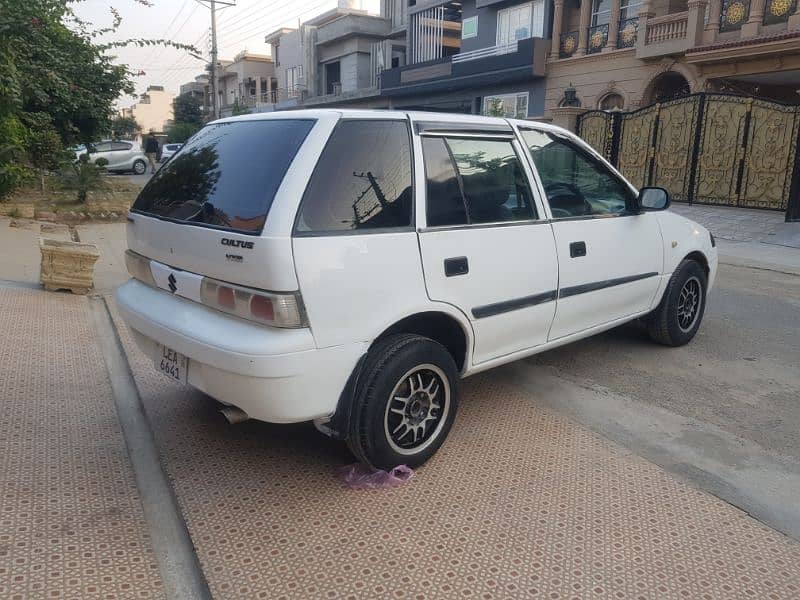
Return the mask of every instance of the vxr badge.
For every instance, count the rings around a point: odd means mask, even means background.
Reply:
[[[171,273],[168,278],[168,286],[171,292],[175,293],[177,289],[177,284],[175,276]]]

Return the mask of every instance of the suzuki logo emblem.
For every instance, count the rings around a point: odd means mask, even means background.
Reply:
[[[175,293],[177,289],[177,284],[175,276],[171,273],[168,278],[168,286],[171,292]]]

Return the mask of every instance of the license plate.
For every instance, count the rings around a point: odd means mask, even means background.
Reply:
[[[155,368],[168,377],[184,384],[187,384],[188,359],[187,357],[163,345],[158,344],[156,355],[154,359]]]

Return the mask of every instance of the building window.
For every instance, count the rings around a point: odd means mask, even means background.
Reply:
[[[478,16],[474,16],[463,20],[462,25],[462,39],[466,39],[473,38],[477,37],[478,31]]]
[[[341,75],[340,61],[330,63],[326,63],[324,66],[325,84],[326,88],[326,94],[330,95],[334,94],[341,93]]]
[[[591,26],[594,27],[600,25],[608,24],[610,20],[612,0],[593,0],[592,5]]]
[[[287,91],[287,96],[291,98],[299,96],[299,88],[302,84],[303,74],[303,68],[301,64],[300,66],[288,68],[286,72],[287,84],[286,83]]]
[[[624,107],[624,99],[619,93],[610,93],[601,98],[598,104],[598,108],[601,110],[611,111],[622,110]]]
[[[502,45],[532,37],[543,37],[544,25],[544,0],[535,1],[497,11],[497,45]]]
[[[494,116],[514,118],[527,118],[528,114],[529,96],[528,92],[521,93],[486,96],[483,99],[483,114],[489,116]]]
[[[620,13],[620,20],[623,21],[628,19],[637,17],[643,3],[643,0],[621,0]]]

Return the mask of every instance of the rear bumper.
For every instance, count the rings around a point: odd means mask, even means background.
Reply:
[[[154,356],[157,344],[163,344],[189,357],[188,384],[225,403],[237,406],[254,419],[277,423],[297,422],[326,417],[334,412],[341,393],[349,376],[366,347],[362,342],[321,349],[315,348],[311,330],[269,328],[226,315],[197,303],[148,286],[134,279],[119,287],[116,293],[117,303],[122,317],[132,330],[137,344],[149,356]]]

